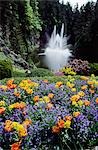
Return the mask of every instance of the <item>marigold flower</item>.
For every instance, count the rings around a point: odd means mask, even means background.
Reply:
[[[90,105],[90,101],[86,100],[85,99],[84,104],[85,106],[89,106]]]
[[[77,102],[80,98],[80,96],[78,95],[74,95],[69,99],[72,101],[76,101]]]
[[[87,85],[83,85],[82,87],[81,85],[81,90],[86,90],[88,86]]]
[[[59,87],[64,84],[60,81],[56,83],[55,87]]]
[[[95,100],[98,105],[98,98],[95,99],[97,100]]]
[[[78,112],[73,112],[73,116],[76,117],[78,117],[80,114],[79,110]]]
[[[14,109],[12,108],[19,109],[24,109],[26,107],[26,103],[24,102],[19,102],[21,103],[17,102],[15,103],[10,105],[9,108],[10,109]]]
[[[68,115],[69,116],[65,116],[65,119],[71,121],[72,120],[72,116]]]
[[[54,96],[54,94],[53,93],[49,93],[48,96],[51,100]]]
[[[5,101],[0,101],[0,107],[3,106],[5,106]]]
[[[22,142],[16,142],[11,145],[11,150],[21,150],[20,147],[20,143]]]
[[[72,105],[75,105],[77,108],[78,105],[76,101],[72,101]]]
[[[13,128],[12,121],[8,120],[6,120],[4,124],[4,130],[8,132],[12,131]]]
[[[30,119],[27,119],[21,124],[27,128],[32,122]]]
[[[64,120],[60,119],[57,124],[59,128],[64,128],[65,123]]]
[[[78,92],[78,95],[81,97],[85,96],[85,93],[83,91],[79,91],[81,92]]]
[[[44,79],[46,80],[43,80],[44,83],[48,83],[48,80]]]
[[[69,82],[67,82],[66,85],[70,88],[72,89],[74,86],[74,84]]]
[[[29,94],[32,94],[33,92],[33,90],[29,88],[27,90],[26,88],[26,92]]]
[[[53,107],[53,104],[52,103],[48,103],[46,108],[49,110]]]
[[[93,85],[95,82],[91,80],[90,80],[88,81],[87,82],[88,85]]]
[[[92,94],[96,93],[95,92],[95,90],[89,89],[89,92]]]
[[[52,132],[55,133],[59,133],[60,132],[60,128],[57,126],[53,126],[52,128]]]
[[[18,131],[19,136],[22,137],[27,136],[27,131],[25,127],[21,124],[17,122],[12,122],[13,130],[14,128],[17,132]]]
[[[72,92],[76,92],[76,88],[72,88],[71,90]]]
[[[49,103],[50,102],[50,98],[48,96],[44,96],[43,98],[44,102]]]
[[[86,81],[90,79],[89,78],[85,76],[82,76],[79,78]]]
[[[4,113],[6,109],[4,107],[0,107],[0,114],[3,114]]]
[[[4,85],[0,85],[0,88],[4,90],[5,92],[8,88],[8,87]]]
[[[33,102],[38,102],[39,100],[39,96],[37,95],[38,96],[34,96],[33,100],[35,101]]]
[[[19,130],[19,132],[18,132],[20,137],[24,137],[28,135],[27,132],[28,131],[24,128],[23,130]]]
[[[68,120],[64,123],[65,127],[64,125],[65,128],[70,128],[71,122],[72,121]]]
[[[14,80],[15,79],[12,79],[7,81],[7,86],[9,86],[13,84]]]
[[[18,92],[14,92],[14,94],[16,97],[20,97],[20,93]]]
[[[83,106],[83,102],[84,101],[80,100],[77,102],[80,107],[82,107]]]

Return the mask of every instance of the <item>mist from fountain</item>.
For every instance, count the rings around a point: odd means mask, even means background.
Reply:
[[[64,36],[64,24],[62,24],[61,32],[60,34],[56,33],[56,26],[54,26],[54,29],[50,39],[48,43],[44,53],[39,54],[39,55],[43,55],[44,57],[44,62],[47,67],[51,70],[55,72],[59,71],[62,68],[67,65],[68,61],[72,55],[70,48],[69,50],[69,45],[67,44],[67,40],[68,40],[67,36]]]

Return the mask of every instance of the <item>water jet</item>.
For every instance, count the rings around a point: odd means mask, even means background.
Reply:
[[[55,72],[59,71],[62,67],[66,66],[69,60],[72,55],[70,48],[69,50],[70,45],[67,44],[68,37],[65,35],[64,37],[64,24],[62,24],[62,26],[60,34],[56,33],[56,26],[54,26],[54,29],[50,39],[47,45],[46,49],[44,49],[44,53],[40,53],[39,56],[41,57],[44,64],[46,66],[52,71]]]

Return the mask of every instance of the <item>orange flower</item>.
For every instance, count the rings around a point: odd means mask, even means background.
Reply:
[[[85,106],[89,106],[90,105],[90,101],[86,100],[85,99],[84,104]]]
[[[80,114],[80,112],[73,112],[73,116],[76,117],[78,117]]]
[[[11,146],[11,150],[20,150],[20,143],[22,142],[15,142],[17,143],[13,143]]]
[[[47,83],[48,83],[48,80],[46,79],[42,82]]]
[[[76,102],[80,99],[80,95],[76,94],[78,95],[73,95],[70,99],[71,101],[75,101]]]
[[[90,85],[90,88],[93,89],[95,88],[94,85]]]
[[[59,87],[63,84],[60,80],[59,82],[56,83],[56,86]]]
[[[95,99],[97,100],[95,100],[98,105],[98,98]]]
[[[34,96],[33,100],[35,101],[33,102],[38,102],[39,100],[39,96]]]
[[[90,80],[86,83],[89,85],[93,85],[95,82]]]
[[[53,93],[49,93],[48,96],[51,100],[54,96],[54,94]]]
[[[82,87],[81,85],[81,90],[86,90],[87,89],[87,85],[83,85]]]
[[[27,105],[23,102],[19,102],[21,103],[17,102],[15,103],[10,105],[9,108],[11,109],[15,108],[16,109],[24,109],[26,106]]]
[[[6,120],[4,126],[5,131],[10,132],[12,129],[13,128],[12,121],[8,120]]]
[[[14,108],[18,109],[22,109],[26,107],[26,104],[23,102],[17,103],[19,102],[15,103],[14,104]]]
[[[14,92],[14,94],[16,97],[20,97],[20,93],[18,92]]]
[[[71,121],[72,120],[72,116],[65,116],[65,119]]]
[[[57,124],[59,128],[64,128],[65,123],[64,120],[60,119]]]
[[[90,89],[89,88],[89,92],[92,94],[96,93],[95,92],[94,90]]]
[[[5,112],[5,108],[4,107],[0,107],[0,114],[3,114]]]
[[[53,107],[53,104],[52,103],[48,103],[46,108],[49,110]]]
[[[23,126],[25,126],[26,128],[33,122],[31,120],[27,119],[23,122]]]
[[[52,132],[55,133],[59,133],[60,132],[60,128],[57,126],[53,126],[52,128]]]
[[[9,86],[13,84],[14,80],[15,79],[12,79],[7,81],[7,86]]]

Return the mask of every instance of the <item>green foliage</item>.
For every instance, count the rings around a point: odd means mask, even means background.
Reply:
[[[15,77],[26,77],[26,71],[23,69],[18,68],[14,67],[13,68],[13,72],[12,76]]]
[[[2,37],[3,40],[5,44],[5,47],[7,47],[12,50],[17,54],[19,54],[27,61],[32,60],[32,56],[34,59],[33,61],[35,61],[36,57],[35,56],[35,51],[37,51],[38,47],[39,31],[40,33],[41,27],[41,22],[39,18],[38,7],[37,8],[38,3],[37,0],[32,0],[14,1],[3,1],[1,0],[0,3],[1,17],[2,22],[0,22],[0,38]],[[2,36],[1,34],[2,32]],[[2,47],[1,45],[0,47]]]
[[[36,68],[32,70],[30,76],[35,77],[42,77],[49,76],[53,76],[53,73],[48,70],[49,69],[40,68]]]
[[[8,78],[12,77],[12,65],[10,60],[8,60],[2,59],[4,60],[0,60],[0,79]]]
[[[91,63],[89,64],[90,68],[90,73],[93,74],[98,75],[98,63]]]

